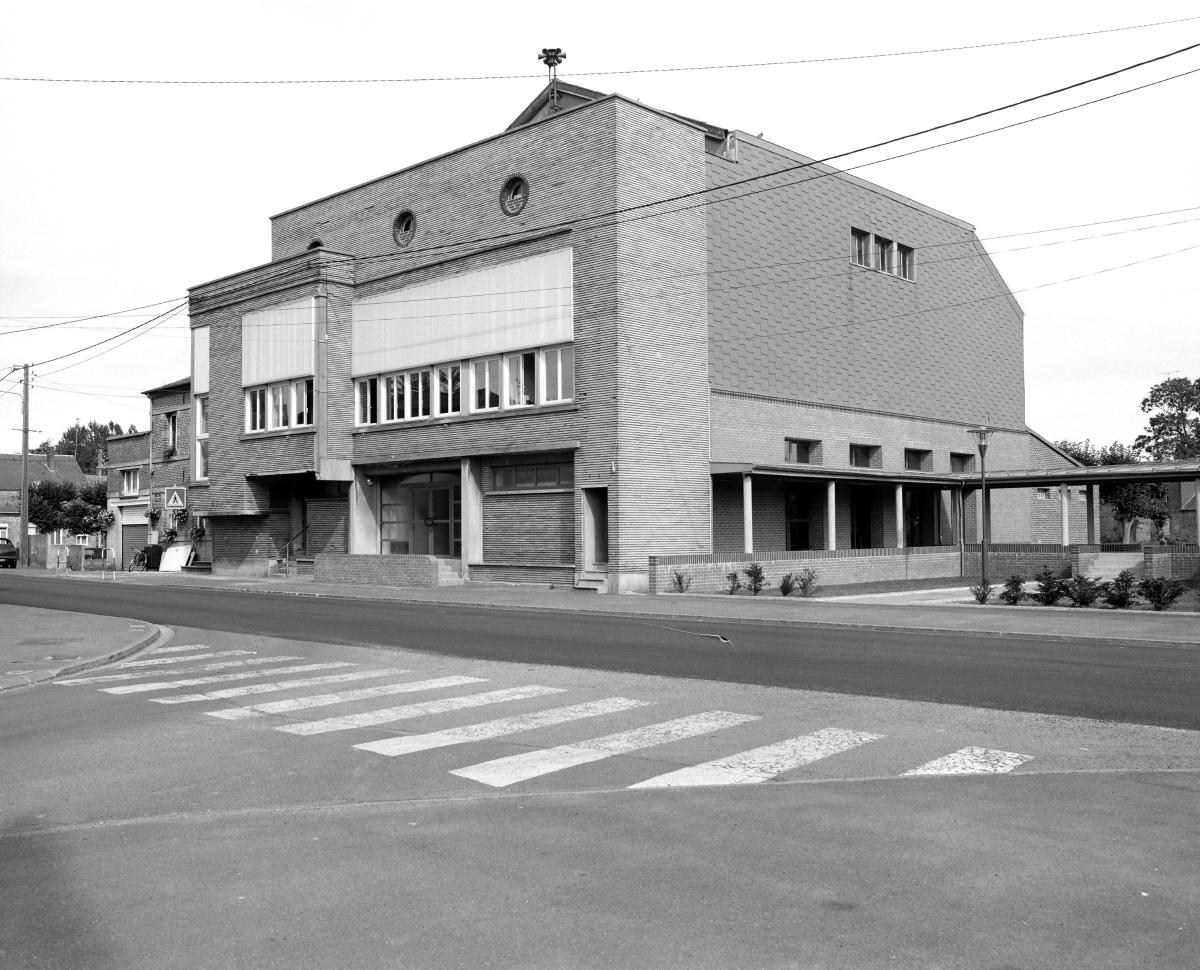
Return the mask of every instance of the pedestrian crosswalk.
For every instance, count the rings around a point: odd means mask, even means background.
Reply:
[[[487,677],[454,673],[426,676],[405,667],[371,667],[348,661],[311,662],[295,654],[262,656],[251,650],[213,650],[202,643],[162,648],[147,658],[125,662],[109,673],[57,680],[60,686],[90,687],[113,697],[137,699],[183,711],[213,705],[197,712],[217,722],[253,722],[292,736],[344,735],[353,751],[388,759],[453,748],[448,774],[473,785],[505,790],[551,776],[579,785],[585,766],[621,763],[644,776],[620,787],[641,790],[750,785],[799,777],[817,763],[836,763],[863,750],[888,747],[885,733],[824,725],[776,741],[783,732],[767,715],[719,709],[688,713],[658,699],[621,696],[581,697],[590,688],[539,684],[494,684]],[[948,751],[944,741],[936,758],[931,748],[896,742],[888,775],[896,778],[1009,773],[1030,761],[1033,755],[970,745]],[[521,705],[538,707],[457,724],[474,709]],[[503,756],[472,759],[471,750],[497,754],[495,742],[515,736]],[[398,695],[422,695],[395,707],[378,702]],[[418,730],[409,734],[399,725],[418,721]]]

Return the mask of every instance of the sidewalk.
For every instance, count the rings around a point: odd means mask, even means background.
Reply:
[[[1034,606],[977,606],[964,586],[806,599],[796,597],[729,595],[599,595],[570,588],[523,584],[469,583],[459,587],[411,588],[317,584],[310,578],[263,578],[148,572],[110,574],[70,573],[67,582],[103,582],[149,589],[160,587],[192,587],[280,595],[392,601],[399,603],[440,604],[524,611],[562,611],[586,614],[615,614],[699,621],[739,620],[845,628],[975,634],[1044,639],[1103,639],[1133,642],[1200,643],[1200,613],[1160,613]]]
[[[161,631],[157,626],[128,619],[6,605],[0,623],[0,691],[27,686],[60,676],[74,673],[127,657],[158,639]]]

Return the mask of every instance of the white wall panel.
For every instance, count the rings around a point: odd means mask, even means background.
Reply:
[[[209,390],[209,326],[195,328],[191,331],[192,341],[192,394],[206,394]]]
[[[242,386],[249,386],[296,377],[313,375],[315,371],[315,301],[309,297],[263,310],[242,315]]]
[[[354,376],[573,341],[573,292],[572,249],[564,249],[486,269],[353,301],[352,371]]]

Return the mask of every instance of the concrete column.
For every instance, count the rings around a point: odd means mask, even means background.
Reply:
[[[1097,543],[1095,515],[1096,509],[1096,501],[1098,486],[1090,484],[1086,486],[1086,513],[1087,517],[1086,538],[1087,544],[1091,545]]]
[[[895,510],[896,532],[896,548],[905,548],[906,543],[904,513],[904,486],[898,482],[895,486]]]
[[[753,553],[753,499],[752,478],[751,474],[744,474],[742,479],[743,491],[743,518],[744,552],[748,554]]]
[[[837,549],[836,532],[836,482],[832,480],[827,483],[826,533],[826,549],[831,550]]]
[[[1068,484],[1064,483],[1059,485],[1060,499],[1061,538],[1062,546],[1070,545],[1069,506],[1070,493]]]
[[[463,457],[461,461],[461,498],[462,560],[465,565],[481,564],[483,560],[482,535],[482,465],[480,460]]]

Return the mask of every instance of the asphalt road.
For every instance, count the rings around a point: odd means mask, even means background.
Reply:
[[[106,680],[42,685],[0,694],[0,968],[69,970],[501,968],[822,968],[826,970],[999,970],[1006,967],[1102,970],[1193,967],[1199,949],[1196,819],[1198,755],[1190,732],[719,682],[465,659],[393,645],[393,651],[177,627],[171,643],[131,661],[141,666],[87,672]],[[172,681],[211,652],[228,651],[243,659],[403,668],[395,682],[462,673],[484,679],[433,695],[538,684],[564,689],[561,694],[438,713],[314,735],[287,730],[334,712],[350,714],[393,704],[392,696],[229,719],[220,715],[264,698],[313,693],[311,686],[178,704],[193,685],[120,693],[110,688]],[[492,788],[458,771],[483,759],[509,758],[708,709],[756,715],[751,722]],[[667,789],[630,789],[645,778],[823,727],[840,726],[874,733],[876,739],[759,784]],[[356,748],[361,741],[473,725],[483,719],[617,694],[647,704],[602,718],[390,757]],[[969,743],[1032,756],[1009,774],[903,777],[906,769]],[[233,597],[268,620],[275,597]],[[274,680],[270,665],[248,680]],[[596,634],[577,648],[601,649]],[[648,633],[640,648],[658,653]]]
[[[533,612],[162,587],[151,589],[1,577],[0,602],[136,618],[155,623],[327,643],[416,649],[444,656],[562,666],[781,687],[1072,716],[1191,729],[1200,729],[1200,664],[1194,647],[1185,645],[1047,641],[1000,637],[842,629],[735,621],[681,622],[649,617]]]

